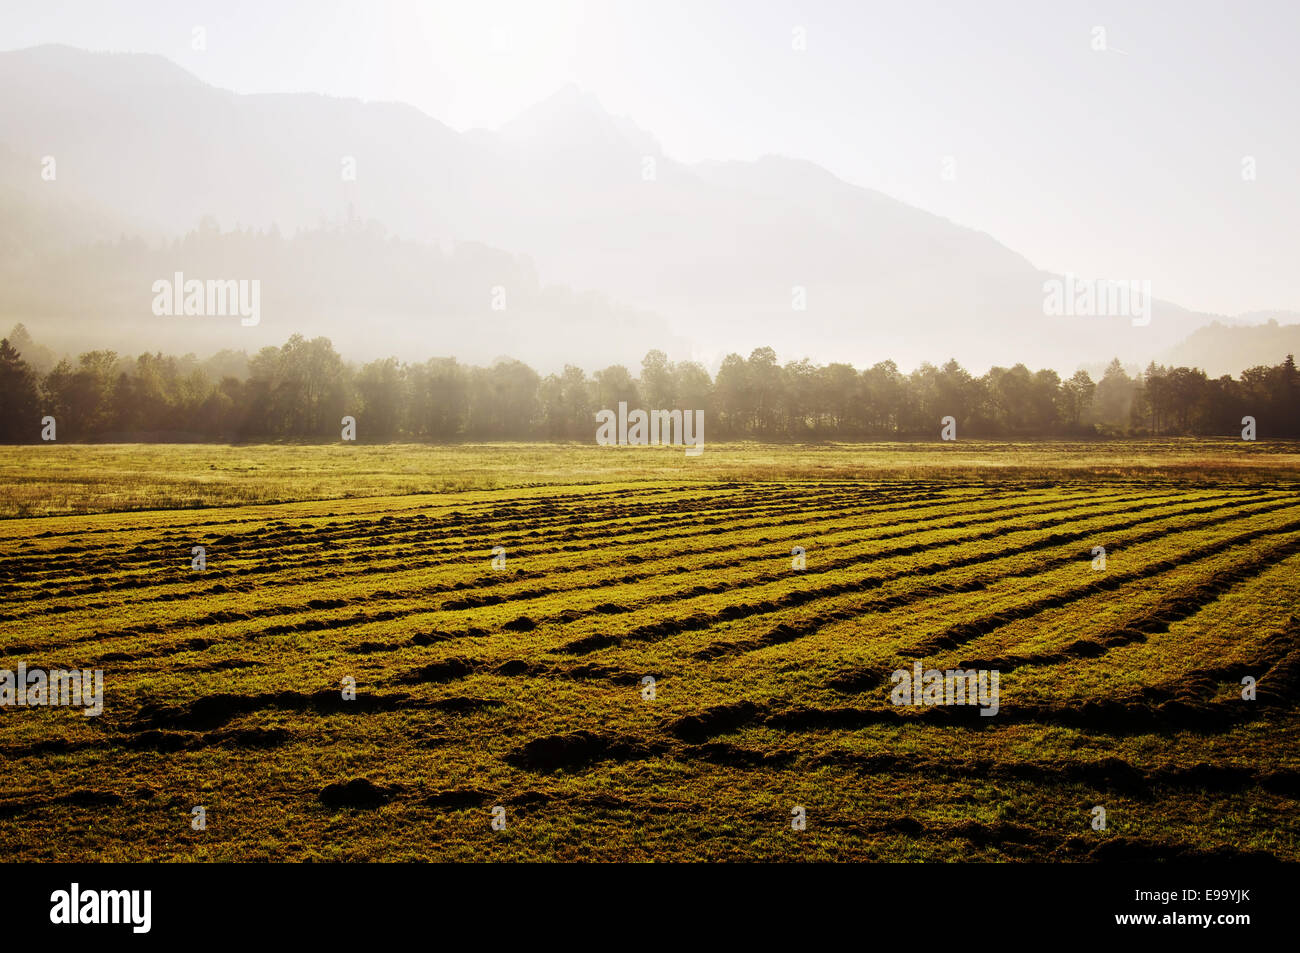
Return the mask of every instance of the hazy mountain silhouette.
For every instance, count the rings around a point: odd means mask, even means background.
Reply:
[[[1167,353],[1166,364],[1201,367],[1212,377],[1228,374],[1237,375],[1242,369],[1264,365],[1274,365],[1287,355],[1300,355],[1300,323],[1281,324],[1272,318],[1267,323],[1231,326],[1217,322],[1198,329]],[[1276,312],[1277,316],[1296,322],[1300,316],[1292,312]]]
[[[1127,318],[1062,318],[1043,315],[1043,272],[989,236],[839,179],[812,163],[783,157],[686,165],[666,157],[651,134],[605,111],[593,96],[568,86],[496,131],[456,131],[411,107],[314,95],[239,95],[209,86],[163,58],[46,46],[0,54],[0,145],[11,157],[0,164],[0,196],[15,213],[0,228],[5,248],[27,242],[18,220],[40,221],[51,192],[66,195],[69,208],[28,247],[39,250],[6,267],[0,307],[43,339],[75,320],[83,333],[190,333],[150,314],[150,282],[182,269],[194,277],[261,278],[268,303],[259,333],[326,333],[369,354],[410,351],[477,358],[492,348],[545,367],[566,360],[632,361],[652,347],[707,360],[769,344],[785,357],[911,364],[955,356],[973,368],[1022,361],[1065,369],[1114,356],[1137,361],[1157,356],[1213,318],[1158,301],[1149,327],[1133,327]],[[207,227],[207,258],[174,238],[194,231],[205,215],[225,228],[347,233],[348,250],[305,237],[272,247],[222,238]],[[144,234],[153,244],[120,242],[112,253],[83,246],[110,233],[114,214],[126,234]],[[213,347],[244,346],[227,328],[209,332]],[[57,159],[57,181],[40,179],[40,158]],[[505,288],[507,311],[489,309],[493,288]],[[807,310],[795,309],[801,287]]]

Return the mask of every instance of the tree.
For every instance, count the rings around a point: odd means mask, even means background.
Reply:
[[[907,436],[931,435],[939,428],[941,418],[950,414],[960,419],[964,415],[940,404],[938,388],[938,370],[928,362],[924,362],[906,377],[907,398],[904,402],[900,431]]]
[[[501,440],[537,439],[536,424],[539,414],[538,396],[540,377],[533,369],[516,360],[499,360],[489,368],[474,368],[470,374],[468,426],[469,435],[476,439]]]
[[[592,385],[581,368],[566,364],[561,375],[550,375],[541,382],[539,395],[541,420],[544,432],[550,438],[583,440],[594,434],[594,421],[595,409],[592,397]]]
[[[1300,437],[1300,375],[1293,355],[1288,354],[1279,368],[1279,381],[1278,404],[1276,408],[1277,418],[1279,423],[1278,432],[1293,437]]]
[[[336,353],[328,339],[321,337],[309,342],[296,333],[280,348],[263,348],[250,362],[250,392],[262,407],[253,423],[257,432],[293,437],[334,435],[338,433],[340,416],[359,408],[349,407],[350,386],[341,357]]]
[[[394,357],[372,361],[363,367],[357,376],[356,386],[360,399],[360,432],[366,439],[388,440],[398,434],[403,424],[403,410],[407,401],[405,368]]]
[[[866,411],[863,405],[864,382],[850,364],[832,363],[816,370],[815,375],[818,418],[826,424],[832,434],[841,438],[862,432],[865,427]]]
[[[999,435],[1008,436],[1026,436],[1035,428],[1036,385],[1034,376],[1022,363],[1009,368],[992,367],[986,376],[993,423]]]
[[[105,432],[113,411],[113,393],[118,377],[115,371],[118,359],[114,352],[98,350],[80,354],[76,368],[64,358],[48,374],[42,384],[46,405],[52,415],[57,418],[60,436],[75,439],[91,438]]]
[[[720,419],[720,430],[730,435],[739,437],[748,435],[753,418],[752,405],[749,393],[748,368],[744,358],[732,352],[723,359],[715,381],[716,410]]]
[[[57,362],[55,354],[47,347],[35,343],[27,329],[22,323],[17,323],[11,331],[8,338],[9,342],[36,375],[43,375],[53,368]]]
[[[1170,426],[1179,433],[1187,433],[1194,430],[1205,410],[1202,405],[1208,389],[1208,381],[1203,371],[1181,367],[1170,368],[1164,379],[1164,386]]]
[[[971,420],[979,409],[979,387],[970,375],[955,359],[950,359],[934,376],[934,398],[936,402],[936,408],[942,412],[940,416],[950,415],[964,418],[965,428],[969,433],[972,429]]]
[[[32,441],[38,437],[40,429],[39,396],[36,375],[7,339],[0,339],[0,442],[11,443]]]
[[[1118,427],[1126,427],[1129,422],[1138,384],[1127,374],[1117,357],[1108,364],[1101,380],[1097,385],[1094,397],[1094,410],[1097,420],[1103,424]]]
[[[433,358],[422,364],[408,368],[408,393],[409,405],[405,416],[409,432],[416,437],[441,441],[452,441],[465,434],[468,424],[469,400],[469,386],[468,371],[453,358]]]
[[[867,411],[867,431],[877,436],[888,436],[898,434],[905,416],[908,401],[906,380],[892,360],[886,360],[863,372],[861,376]]]
[[[626,402],[629,410],[638,408],[640,404],[638,388],[627,368],[622,365],[613,365],[594,374],[597,410],[607,409],[616,411],[620,402]],[[648,410],[654,408],[641,408]]]
[[[753,422],[758,433],[766,438],[776,436],[784,424],[781,411],[785,401],[783,376],[775,351],[769,347],[755,348],[747,362],[746,393]]]
[[[357,415],[365,440],[593,440],[594,412],[625,402],[630,409],[705,411],[714,437],[781,440],[916,437],[933,440],[942,417],[955,416],[965,436],[1043,437],[1086,433],[1100,426],[1112,431],[1236,435],[1243,416],[1254,416],[1268,437],[1300,436],[1300,373],[1293,358],[1210,381],[1201,369],[1150,364],[1137,381],[1114,359],[1097,385],[1082,369],[1063,382],[1054,370],[995,367],[976,379],[952,359],[939,368],[926,362],[905,377],[892,361],[883,361],[860,373],[847,363],[814,364],[809,358],[780,365],[772,348],[755,348],[747,359],[733,352],[723,360],[715,382],[698,362],[670,363],[658,349],[646,353],[638,381],[623,364],[610,366],[590,376],[573,364],[543,379],[523,362],[503,358],[489,367],[469,367],[445,357],[407,366],[394,357],[371,361],[355,372],[325,339],[292,336],[280,347],[265,347],[250,359],[233,351],[204,361],[155,353],[122,360],[113,351],[92,351],[58,362],[41,378],[11,340],[0,341],[0,406],[5,413],[0,440],[35,439],[27,421],[49,413],[57,418],[60,440],[137,438],[183,432],[209,439],[270,436],[336,440],[343,415]]]
[[[655,349],[648,352],[642,361],[639,388],[644,400],[648,403],[647,409],[671,409],[674,405],[676,394],[675,377],[672,367],[663,351]]]
[[[793,439],[802,439],[819,427],[821,412],[819,370],[808,358],[795,362],[788,362],[781,371],[784,381],[780,414],[787,423],[787,435]]]
[[[1082,420],[1090,411],[1097,388],[1087,371],[1080,369],[1062,385],[1061,407],[1063,419],[1072,429],[1079,429]]]
[[[1060,418],[1060,409],[1059,402],[1061,387],[1059,375],[1052,369],[1042,369],[1033,374],[1032,382],[1029,433],[1035,436],[1045,436],[1056,431]]]
[[[677,396],[676,408],[686,410],[711,410],[714,402],[714,385],[706,369],[698,362],[678,362],[674,367],[675,387]]]

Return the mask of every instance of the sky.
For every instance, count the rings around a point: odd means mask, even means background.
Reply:
[[[847,180],[988,233],[1044,270],[1097,278],[1150,280],[1155,297],[1218,314],[1300,307],[1300,56],[1300,4],[1291,0],[1095,3],[971,2],[845,3],[517,0],[450,3],[322,0],[73,2],[6,0],[0,10],[0,50],[59,42],[86,49],[161,54],[215,86],[243,93],[305,92],[408,103],[457,129],[495,128],[571,82],[656,136],[667,155],[686,162],[782,155],[812,160]]]

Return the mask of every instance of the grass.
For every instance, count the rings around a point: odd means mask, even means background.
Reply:
[[[782,445],[746,443],[710,444],[699,458],[685,458],[681,447],[596,447],[589,444],[319,445],[159,445],[155,444],[0,446],[0,517],[217,506],[587,483],[667,480],[696,482],[843,479],[972,481],[994,479],[1137,479],[1182,481],[1293,480],[1300,469],[1300,442],[1187,439],[1142,441],[1025,443],[964,441],[955,442]]]
[[[692,461],[677,451],[542,447],[43,447],[0,450],[8,486],[0,508],[0,666],[103,668],[106,711],[97,719],[66,708],[0,708],[0,836],[13,860],[447,860],[1102,860],[1254,855],[1300,860],[1300,619],[1300,510],[1295,447],[1192,441],[1163,444],[756,447],[718,445]],[[920,660],[925,668],[992,667],[1000,672],[1000,714],[983,719],[968,708],[895,708],[888,675]],[[191,547],[206,547],[206,570],[191,570]],[[793,807],[806,809],[807,830],[791,829]],[[1092,568],[1094,545],[1107,547],[1106,569]],[[189,825],[196,805],[207,809],[206,830]],[[1090,827],[1097,805],[1107,809],[1107,830]],[[1245,675],[1257,680],[1258,698],[1241,698]],[[506,829],[491,829],[496,806],[505,809]]]

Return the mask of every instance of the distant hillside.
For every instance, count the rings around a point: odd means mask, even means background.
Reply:
[[[1300,356],[1300,323],[1280,324],[1274,319],[1264,324],[1254,325],[1231,325],[1215,322],[1196,331],[1169,352],[1163,362],[1183,366],[1200,367],[1213,377],[1229,374],[1237,375],[1243,369],[1261,365],[1276,365],[1289,354]]]
[[[61,354],[103,347],[124,354],[158,351],[205,356],[229,349],[252,352],[296,333],[327,336],[351,357],[363,360],[395,353],[412,360],[445,355],[483,364],[502,356],[529,357],[544,371],[559,370],[566,361],[598,366],[621,361],[634,366],[650,347],[679,353],[687,349],[661,319],[616,304],[597,294],[541,283],[530,260],[476,243],[458,243],[447,251],[434,244],[387,237],[378,225],[354,220],[303,231],[289,239],[275,230],[221,231],[209,220],[179,239],[160,243],[133,238],[43,248],[39,254],[0,258],[0,325],[23,322],[35,339]],[[244,327],[238,312],[206,316],[154,312],[154,282],[172,282],[176,272],[197,281],[253,275],[259,283],[257,324]],[[619,349],[634,340],[640,351]]]
[[[1267,311],[1255,311],[1238,314],[1230,323],[1255,325],[1262,324],[1272,321],[1283,324],[1295,324],[1300,323],[1300,311],[1284,310],[1271,310]]]
[[[719,361],[724,353],[770,345],[783,355],[869,364],[888,356],[905,367],[955,357],[974,370],[1018,361],[1072,371],[1080,362],[1155,358],[1214,317],[1156,300],[1150,325],[1135,328],[1127,317],[1046,317],[1043,271],[993,237],[840,179],[810,162],[770,155],[754,162],[680,163],[663,154],[652,135],[605,111],[592,96],[569,86],[497,131],[459,132],[409,106],[306,94],[240,95],[210,86],[161,57],[44,46],[0,54],[0,88],[23,92],[0,98],[0,144],[15,160],[0,164],[0,199],[8,210],[58,201],[57,216],[0,216],[0,247],[28,251],[4,276],[22,289],[0,320],[25,321],[42,341],[102,311],[100,332],[112,332],[123,314],[110,298],[99,309],[103,263],[78,252],[51,272],[52,257],[30,251],[34,229],[69,246],[104,237],[106,218],[89,201],[133,224],[126,235],[179,237],[210,214],[225,228],[280,229],[286,235],[355,217],[379,224],[402,241],[503,249],[495,265],[442,274],[476,303],[519,279],[513,265],[524,257],[536,266],[532,284],[572,287],[576,296],[620,303],[620,313],[659,316],[665,323],[575,318],[563,303],[503,322],[499,314],[447,308],[448,296],[410,294],[392,309],[382,295],[374,319],[350,310],[344,324],[380,354],[432,337],[441,352],[478,360],[483,345],[541,365],[572,350],[578,337],[604,353],[603,363],[667,346],[666,335],[688,343],[671,356]],[[331,280],[313,258],[266,275],[258,258],[219,263],[243,270],[196,275],[203,278],[265,278],[267,301],[278,294],[280,329],[325,330]],[[363,262],[336,263],[366,291],[369,274],[403,274],[412,266],[410,246],[374,243]],[[118,289],[131,316],[147,305],[137,283],[180,271],[184,255],[139,253],[149,265]],[[39,173],[46,154],[57,159],[58,180],[45,182]],[[296,269],[311,285],[287,283]],[[1141,275],[1098,275],[1093,278],[1138,279]]]

